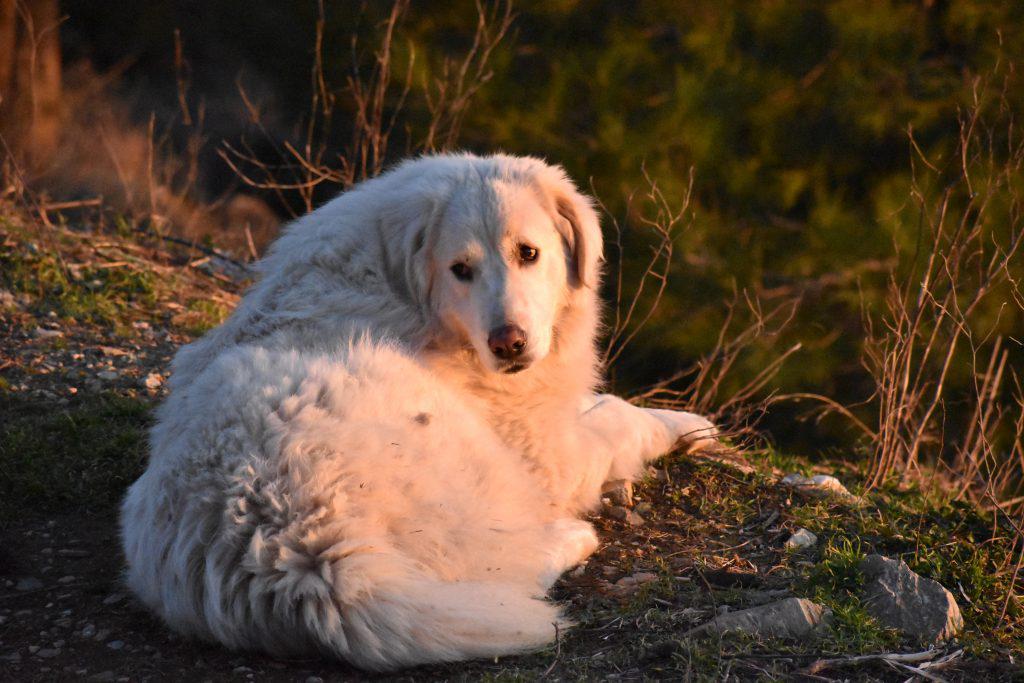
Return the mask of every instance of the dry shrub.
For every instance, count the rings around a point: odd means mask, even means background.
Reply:
[[[328,187],[346,189],[359,181],[378,175],[393,156],[393,135],[405,112],[409,97],[417,94],[429,116],[421,137],[407,128],[403,154],[451,150],[457,142],[463,119],[475,94],[492,76],[489,64],[493,51],[505,39],[514,20],[510,0],[497,0],[491,4],[476,3],[478,19],[472,44],[459,59],[445,59],[438,69],[438,76],[414,88],[415,51],[409,46],[407,59],[401,67],[395,67],[395,45],[409,0],[395,0],[385,20],[378,27],[376,41],[368,66],[361,57],[358,37],[351,36],[352,67],[343,87],[328,83],[324,68],[325,34],[324,4],[320,1],[311,74],[311,101],[301,143],[277,140],[264,124],[260,111],[239,82],[239,92],[246,107],[252,128],[276,151],[274,160],[263,159],[248,142],[223,146],[219,154],[243,182],[254,188],[271,193],[296,216],[313,210],[318,191]],[[342,150],[330,145],[336,115],[340,112],[349,113],[349,141]],[[402,77],[395,79],[396,69]]]
[[[877,486],[894,476],[932,483],[934,471],[952,496],[980,503],[990,500],[1018,503],[1024,472],[1024,396],[1021,392],[1021,380],[1009,359],[1020,352],[1020,341],[1004,337],[1014,324],[1024,320],[1024,302],[1019,283],[1024,222],[1021,189],[1024,143],[1018,138],[1012,113],[997,90],[995,112],[985,113],[986,100],[993,98],[992,83],[978,79],[974,84],[972,105],[960,114],[957,151],[945,161],[924,154],[910,131],[913,159],[911,203],[918,225],[917,248],[900,254],[899,265],[890,275],[884,304],[878,312],[866,308],[865,365],[876,383],[872,404],[877,416],[877,428],[872,431],[874,451],[867,478],[869,486]]]
[[[731,300],[725,303],[726,313],[712,348],[690,365],[633,394],[629,400],[654,407],[685,410],[709,416],[736,445],[749,449],[762,445],[764,437],[756,427],[773,399],[768,387],[789,357],[800,349],[800,343],[778,351],[760,371],[749,377],[741,373],[742,360],[765,346],[774,344],[795,315],[800,300],[790,299],[766,310],[759,297],[748,292],[735,292]],[[645,189],[627,200],[627,223],[625,227],[602,206],[615,235],[609,242],[609,251],[616,264],[613,276],[613,309],[604,349],[604,363],[612,370],[628,346],[638,339],[661,306],[675,263],[673,256],[694,220],[691,204],[694,175],[692,168],[686,191],[678,205],[673,205],[644,168]],[[629,277],[624,262],[624,231],[632,227],[634,236],[643,236],[649,255],[638,277]]]

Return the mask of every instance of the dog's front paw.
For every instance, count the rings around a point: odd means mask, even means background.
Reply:
[[[719,432],[716,426],[706,418],[688,412],[649,408],[645,409],[671,428],[678,443],[683,444],[688,452],[711,448],[717,445]]]

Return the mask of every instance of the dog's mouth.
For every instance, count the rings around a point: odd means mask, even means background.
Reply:
[[[524,363],[510,363],[500,368],[500,372],[507,374],[516,374],[528,368],[528,364]]]

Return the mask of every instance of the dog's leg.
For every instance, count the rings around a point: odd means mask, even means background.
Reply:
[[[563,518],[553,521],[547,528],[551,535],[551,546],[547,552],[546,565],[540,577],[541,586],[546,590],[566,571],[580,564],[597,549],[599,542],[592,524],[576,518]]]
[[[611,394],[586,398],[579,420],[579,434],[589,471],[579,477],[580,484],[576,497],[582,508],[592,506],[599,496],[600,484],[609,479],[634,479],[645,463],[669,451],[678,444],[685,444],[689,451],[714,444],[717,430],[709,420],[693,414],[679,411],[639,408]]]

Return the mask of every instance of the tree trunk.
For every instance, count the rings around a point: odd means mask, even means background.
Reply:
[[[60,12],[57,0],[0,0],[0,131],[19,162],[26,164],[29,170],[38,171],[51,162],[59,141],[61,126],[61,61],[59,36]]]

